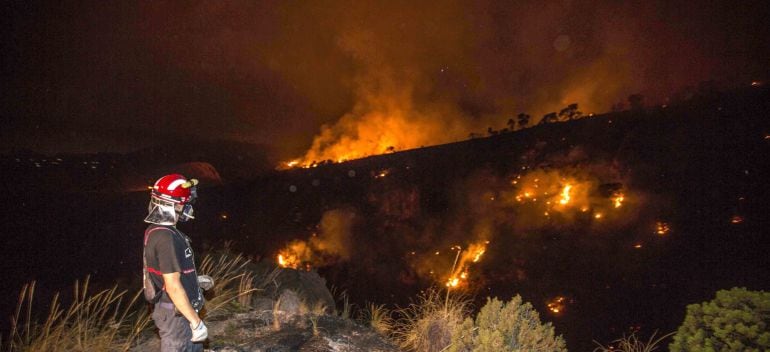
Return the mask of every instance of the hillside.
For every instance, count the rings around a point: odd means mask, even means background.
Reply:
[[[507,298],[519,292],[545,313],[568,339],[568,346],[591,348],[590,339],[607,340],[634,329],[671,331],[681,322],[686,304],[706,299],[718,289],[739,286],[767,290],[770,274],[761,254],[770,249],[767,237],[768,151],[770,147],[767,88],[755,88],[694,99],[680,105],[602,115],[573,121],[536,126],[516,132],[311,168],[276,172],[236,186],[222,188],[206,206],[227,217],[201,231],[237,241],[245,251],[273,261],[277,252],[294,253],[300,265],[314,267],[335,286],[343,288],[361,304],[366,301],[404,304],[420,290],[431,285],[443,286],[452,268],[456,245],[467,251],[489,240],[481,262],[463,267],[469,278],[458,289],[479,300],[489,295]],[[539,179],[544,190],[539,200],[523,196],[527,188],[534,190]],[[560,207],[559,193],[572,186],[570,203]],[[567,302],[557,313],[549,309],[555,300]]]
[[[226,182],[202,188],[194,222],[181,225],[200,254],[231,240],[234,248],[265,264],[275,265],[280,252],[288,266],[316,271],[360,308],[369,302],[402,307],[428,286],[450,287],[480,304],[488,295],[507,299],[519,293],[564,335],[570,350],[591,350],[593,340],[607,342],[631,331],[672,331],[681,323],[686,305],[710,299],[716,290],[740,285],[756,290],[770,290],[770,270],[766,263],[770,180],[770,94],[766,87],[751,88],[701,97],[676,105],[608,114],[537,126],[510,133],[305,169],[279,171],[244,162],[244,177],[233,177],[239,161],[229,160],[229,171],[214,160],[228,154],[196,154],[194,161],[210,163]],[[95,282],[138,285],[141,245],[135,236],[142,231],[147,193],[65,192],[27,180],[23,183],[5,182],[6,191],[15,198],[2,211],[6,254],[2,269],[10,283],[1,289],[4,296],[13,298],[25,281],[39,279],[39,301],[90,273]],[[137,170],[157,169],[162,162],[155,160],[149,165],[135,164]],[[35,258],[58,258],[55,268]],[[116,159],[115,169],[130,167],[120,158]],[[14,302],[5,302],[2,312],[12,312]],[[77,181],[77,172],[64,180]]]

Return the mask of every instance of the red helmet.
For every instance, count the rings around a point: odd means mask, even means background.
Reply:
[[[156,181],[152,189],[152,196],[176,203],[186,204],[194,200],[196,196],[195,186],[199,183],[196,179],[187,179],[183,176],[179,174],[171,174],[162,177]]]

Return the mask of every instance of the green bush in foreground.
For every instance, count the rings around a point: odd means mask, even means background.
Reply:
[[[550,323],[542,324],[538,314],[529,302],[524,302],[518,294],[509,303],[504,303],[496,298],[488,300],[475,319],[467,318],[453,335],[452,344],[449,351],[498,352],[504,351],[515,352],[533,351],[546,352],[556,352],[567,351],[565,343],[561,336],[555,336],[554,329]]]
[[[688,305],[685,320],[679,328],[669,348],[671,352],[690,351],[738,351],[745,352],[770,350],[770,332],[768,328],[770,324],[770,292],[758,291],[750,291],[745,288],[734,288],[730,290],[722,290],[718,291],[714,300],[698,304]]]

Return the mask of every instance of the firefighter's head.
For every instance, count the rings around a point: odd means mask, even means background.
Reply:
[[[163,225],[174,225],[179,221],[183,222],[193,218],[193,209],[192,205],[195,201],[197,197],[197,193],[196,186],[199,182],[195,179],[188,179],[179,174],[171,174],[162,177],[156,181],[152,189],[150,202],[148,208],[148,216],[145,218],[145,222]]]

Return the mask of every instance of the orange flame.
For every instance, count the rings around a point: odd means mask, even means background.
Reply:
[[[288,244],[283,250],[280,250],[276,257],[278,265],[284,268],[298,269],[300,267],[305,263],[309,262],[312,255],[311,250],[305,241],[296,240]]]
[[[670,230],[669,226],[666,222],[658,221],[656,224],[656,229],[655,233],[660,236],[664,236],[668,234]]]
[[[617,193],[613,196],[612,200],[614,204],[614,207],[617,208],[621,207],[623,202],[625,199],[624,195],[621,193]]]
[[[451,288],[455,288],[459,286],[463,283],[466,283],[469,276],[469,269],[470,263],[475,263],[479,262],[481,258],[486,251],[486,247],[489,243],[489,241],[483,241],[483,242],[472,244],[464,252],[458,245],[452,248],[458,250],[459,259],[455,264],[454,270],[446,281],[446,287]]]
[[[565,297],[561,296],[557,296],[547,303],[547,309],[554,314],[558,314],[563,312],[566,307],[566,301]]]
[[[563,205],[567,205],[569,202],[571,198],[569,193],[573,185],[567,184],[563,189],[561,194],[561,198],[559,202],[559,203]]]

